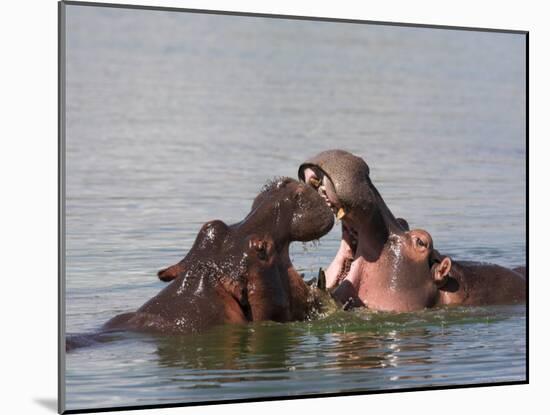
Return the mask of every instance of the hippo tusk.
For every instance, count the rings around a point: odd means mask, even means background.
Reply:
[[[339,208],[336,216],[338,220],[341,220],[346,214],[345,210],[341,207],[342,208]]]
[[[313,186],[314,188],[318,188],[320,186],[321,182],[319,179],[312,177],[309,180],[309,184]]]
[[[317,288],[319,288],[321,290],[326,291],[326,276],[324,270],[321,268],[319,268],[318,276],[317,281]]]

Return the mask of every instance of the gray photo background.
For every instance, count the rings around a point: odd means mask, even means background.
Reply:
[[[525,37],[515,34],[429,29],[73,6],[66,7],[66,332],[75,334],[94,330],[114,314],[137,308],[164,286],[155,276],[157,270],[180,260],[190,247],[201,224],[216,217],[232,224],[244,218],[256,194],[269,178],[285,175],[296,177],[299,162],[323,149],[344,148],[365,158],[371,168],[372,179],[395,214],[432,233],[436,247],[456,259],[481,260],[511,266],[526,263]],[[434,311],[386,320],[370,316],[339,317],[342,321],[259,326],[255,331],[276,342],[271,349],[257,348],[265,340],[243,329],[190,339],[166,360],[163,341],[140,337],[67,354],[67,409],[327,392],[525,379],[525,319],[523,307],[457,311]],[[339,231],[337,227],[317,245],[293,246],[293,263],[310,278],[330,262],[338,245]],[[244,337],[248,343],[241,353],[227,357],[222,350],[242,347],[230,342]],[[335,336],[334,327],[355,327],[356,337]],[[378,328],[390,322],[393,328],[374,334],[367,326],[373,317]]]

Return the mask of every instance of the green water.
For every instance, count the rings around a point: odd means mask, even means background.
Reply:
[[[431,310],[400,315],[362,311],[346,312],[340,311],[315,321],[283,324],[273,323],[259,323],[242,326],[229,325],[214,328],[200,335],[159,337],[126,333],[113,334],[103,343],[67,354],[68,364],[67,389],[81,391],[69,401],[72,408],[187,402],[357,391],[525,380],[525,308],[521,306],[499,307],[456,308]]]

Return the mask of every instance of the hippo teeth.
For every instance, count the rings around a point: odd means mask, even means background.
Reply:
[[[338,220],[341,220],[346,214],[345,210],[341,207],[340,207],[337,212],[336,216]]]
[[[309,179],[309,184],[316,188],[318,188],[321,183],[320,180],[317,179],[312,177],[312,178]]]

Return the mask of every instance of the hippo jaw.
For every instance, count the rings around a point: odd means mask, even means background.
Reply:
[[[316,308],[315,295],[292,264],[289,253],[289,243],[282,245],[277,245],[271,240],[259,239],[253,235],[250,240],[250,250],[247,255],[247,266],[246,275],[243,275],[244,285],[243,295],[238,301],[244,315],[248,321],[255,321],[270,320],[279,322],[303,320],[309,316]]]
[[[246,298],[242,305],[248,320],[266,320],[283,321],[304,319],[309,312],[309,289],[291,262],[289,252],[289,244],[294,241],[310,241],[320,238],[330,231],[334,224],[334,216],[314,188],[287,177],[274,179],[267,184],[253,202],[251,211],[244,221],[232,228],[236,231],[246,233],[248,242],[248,265],[246,279]]]
[[[300,179],[317,190],[324,202],[342,222],[342,240],[338,251],[333,261],[326,271],[327,287],[335,286],[346,277],[354,260],[361,256],[372,262],[377,261],[382,253],[384,246],[392,234],[400,234],[404,231],[403,224],[394,217],[370,179],[368,165],[360,158],[342,150],[329,150],[321,153],[307,161],[300,166],[298,174]]]

